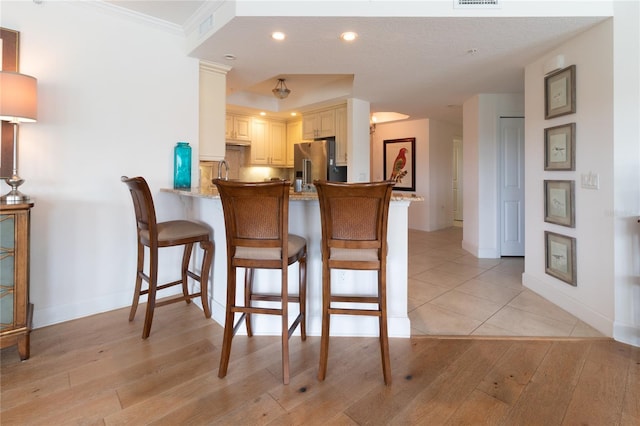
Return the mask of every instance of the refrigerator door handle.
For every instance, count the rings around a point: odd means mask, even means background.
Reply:
[[[303,161],[303,183],[305,184],[309,184],[313,182],[310,182],[310,181],[312,174],[312,162],[309,158],[304,158]]]

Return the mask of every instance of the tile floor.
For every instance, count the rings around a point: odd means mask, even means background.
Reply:
[[[461,248],[462,227],[452,227],[447,229],[431,232],[409,230],[408,307],[413,335],[477,335],[510,336],[597,337],[604,337],[598,331],[522,286],[521,278],[524,268],[524,258],[508,257],[497,259],[478,259]]]

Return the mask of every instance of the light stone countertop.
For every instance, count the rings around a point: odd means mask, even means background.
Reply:
[[[215,187],[207,188],[193,187],[195,188],[185,189],[161,188],[161,192],[165,192],[192,197],[218,199],[219,197],[219,193]],[[411,193],[405,193],[394,191],[392,194],[391,201],[424,201],[424,197]],[[290,193],[290,201],[296,201],[317,200],[318,198],[316,192],[294,192],[293,189]]]

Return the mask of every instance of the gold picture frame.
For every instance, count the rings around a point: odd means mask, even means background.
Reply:
[[[545,77],[545,119],[548,119],[576,112],[576,66],[572,65],[550,74]]]

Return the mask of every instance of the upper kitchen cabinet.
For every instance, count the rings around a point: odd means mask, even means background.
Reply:
[[[347,122],[348,118],[346,106],[342,106],[335,109],[335,119],[336,165],[339,166],[347,166],[347,149],[348,143]]]
[[[278,166],[285,167],[287,159],[287,136],[286,123],[278,121],[253,118],[252,123],[251,162],[252,165]]]
[[[303,115],[303,135],[304,139],[313,139],[332,136],[335,136],[335,108],[311,112]]]
[[[236,141],[251,142],[252,121],[251,117],[237,114],[227,113],[226,117],[225,134],[225,139],[231,141]]]
[[[198,148],[199,160],[204,161],[218,161],[224,158],[225,154],[225,146],[224,123],[226,107],[225,99],[226,87],[226,73],[228,69],[219,67],[205,62],[201,62],[199,70],[199,143]]]
[[[294,121],[287,122],[287,159],[286,163],[287,167],[294,167],[294,144],[299,143],[303,141],[302,128],[302,120],[296,120]]]

